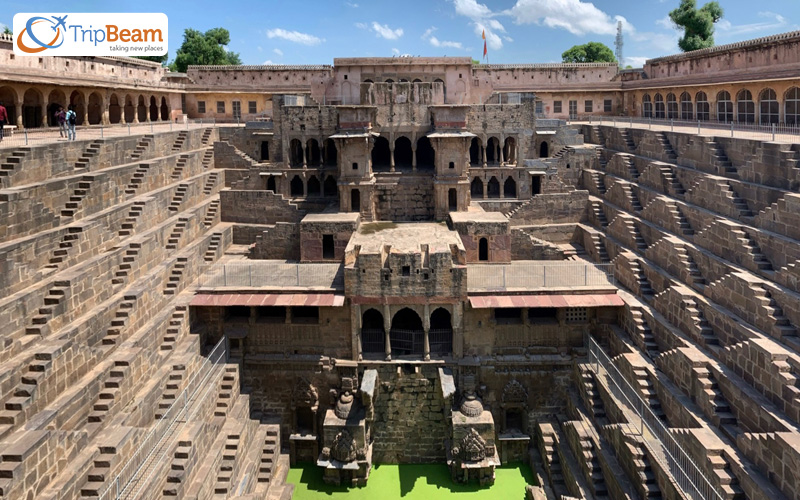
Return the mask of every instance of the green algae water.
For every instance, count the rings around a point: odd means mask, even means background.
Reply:
[[[325,484],[322,478],[322,469],[312,464],[300,464],[289,471],[287,482],[295,486],[292,500],[336,500],[340,499],[355,500],[431,500],[450,499],[467,500],[480,499],[525,500],[525,485],[536,483],[528,465],[520,463],[505,465],[495,470],[495,485],[482,487],[476,483],[467,485],[457,484],[452,481],[448,467],[444,464],[406,465],[373,465],[366,488],[350,488]]]

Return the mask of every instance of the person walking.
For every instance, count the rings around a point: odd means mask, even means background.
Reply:
[[[8,116],[6,108],[4,106],[2,101],[0,101],[0,141],[2,141],[4,134],[3,130],[5,125],[8,121]]]
[[[68,138],[67,124],[66,113],[63,107],[60,105],[56,114],[56,120],[58,124],[59,128],[60,138]]]
[[[67,125],[68,137],[69,140],[74,141],[76,138],[76,124],[77,116],[72,105],[70,105],[67,112],[65,116]]]

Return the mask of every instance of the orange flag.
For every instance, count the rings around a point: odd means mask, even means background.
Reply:
[[[487,55],[487,47],[485,34],[485,30],[482,30],[482,38],[484,41],[484,45],[483,56],[486,57]]]
[[[482,30],[482,39],[485,40],[486,40],[485,34],[485,30]]]

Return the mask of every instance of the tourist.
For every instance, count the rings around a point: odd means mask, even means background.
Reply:
[[[70,105],[67,112],[65,116],[67,125],[68,139],[74,141],[76,137],[76,129],[75,131],[77,117],[72,105]]]
[[[4,106],[2,101],[0,101],[0,141],[2,141],[3,137],[3,129],[5,125],[8,120],[7,110]]]
[[[55,116],[59,127],[60,138],[64,138],[68,137],[67,125],[66,114],[63,107],[59,106],[58,110]]]

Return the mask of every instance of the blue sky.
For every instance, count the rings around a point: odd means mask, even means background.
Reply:
[[[486,0],[404,0],[395,2],[384,0],[303,0],[292,1],[218,0],[213,2],[176,0],[100,1],[68,1],[38,0],[33,11],[29,1],[5,0],[0,23],[10,25],[14,14],[20,12],[163,12],[169,17],[170,60],[180,45],[184,28],[206,29],[221,26],[230,30],[232,39],[229,49],[240,53],[244,64],[332,64],[334,57],[411,55],[434,56],[471,56],[480,60],[483,47],[480,32],[486,30],[490,63],[560,62],[560,54],[573,45],[593,41],[603,42],[613,48],[617,20],[623,20],[625,42],[624,51],[625,63],[640,67],[645,59],[676,53],[678,34],[670,24],[667,13],[679,4],[679,0]],[[800,29],[800,0],[718,0],[726,13],[717,25],[715,38],[717,45]]]

